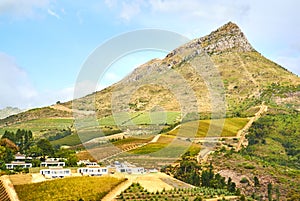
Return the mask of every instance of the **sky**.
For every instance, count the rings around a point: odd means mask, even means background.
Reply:
[[[300,5],[300,0],[288,0],[284,1],[272,0],[261,1],[255,0],[213,0],[209,1],[199,0],[127,0],[122,1],[116,0],[0,0],[0,109],[9,106],[15,106],[23,109],[44,106],[53,104],[57,101],[64,101],[71,100],[73,96],[74,86],[78,75],[83,64],[90,54],[100,45],[112,38],[121,34],[135,30],[153,28],[171,31],[181,34],[191,39],[206,35],[229,21],[235,22],[243,31],[254,48],[268,58],[278,63],[294,73],[300,76],[300,22],[298,12]],[[118,81],[136,67],[154,57],[163,57],[166,52],[149,52],[135,53],[119,60],[103,77],[99,85],[99,89]]]

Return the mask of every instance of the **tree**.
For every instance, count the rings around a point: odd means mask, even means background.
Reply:
[[[10,132],[6,130],[1,138],[1,139],[5,139],[6,138],[12,141],[13,142],[15,142],[15,134],[12,132]]]
[[[67,158],[66,165],[72,167],[77,166],[78,159],[76,155],[74,154],[70,154]]]
[[[280,193],[278,185],[275,190],[276,194],[276,201],[279,201],[280,199]]]
[[[196,201],[202,201],[203,200],[202,197],[198,196],[193,200]]]
[[[203,172],[202,170],[201,177],[201,182],[202,186],[209,187],[210,185],[210,176],[209,171],[205,170]]]
[[[36,157],[42,156],[43,155],[42,150],[41,148],[40,148],[36,145],[32,146],[31,146],[28,151],[27,154],[30,156],[35,158]]]
[[[257,187],[261,184],[259,184],[259,180],[255,175],[254,180],[254,186]]]
[[[267,185],[268,193],[268,200],[271,201],[272,201],[272,183],[270,183]]]
[[[8,139],[12,142],[18,146],[18,150],[22,153],[26,153],[32,144],[33,142],[33,135],[31,131],[24,130],[18,129],[15,133],[7,131],[4,132],[4,134],[1,139]]]
[[[17,152],[19,149],[15,143],[9,139],[7,138],[2,138],[0,141],[0,145],[5,147],[8,148],[12,149],[14,152]]]
[[[236,191],[235,187],[236,189],[236,184],[234,182],[233,183],[231,178],[230,176],[227,183],[227,187],[228,191],[233,193]]]
[[[48,141],[50,140],[44,139],[40,139],[37,143],[37,147],[41,149],[42,153],[42,156],[52,156],[54,154],[54,150],[50,142]]]
[[[0,161],[2,161],[2,163],[8,163],[14,160],[14,154],[13,150],[7,147],[1,146],[0,147]]]

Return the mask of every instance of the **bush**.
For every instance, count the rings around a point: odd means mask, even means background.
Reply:
[[[249,183],[249,180],[245,177],[243,177],[240,181],[240,183],[246,184],[244,183]]]

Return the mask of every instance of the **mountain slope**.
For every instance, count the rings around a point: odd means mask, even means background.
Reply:
[[[229,22],[207,36],[192,41],[174,50],[163,59],[154,59],[142,65],[136,69],[128,76],[114,85],[94,94],[75,101],[81,107],[77,109],[93,110],[95,107],[99,118],[111,114],[111,107],[119,109],[113,112],[128,111],[132,112],[141,111],[149,111],[158,106],[167,111],[182,111],[183,106],[179,99],[182,98],[181,102],[188,103],[190,107],[197,107],[198,112],[203,113],[209,113],[212,111],[211,98],[211,88],[209,88],[210,77],[214,77],[221,80],[224,87],[220,86],[219,89],[223,89],[226,97],[226,108],[227,114],[231,116],[238,115],[243,111],[249,112],[264,100],[285,104],[282,96],[288,93],[294,93],[293,88],[299,86],[300,80],[298,77],[277,64],[264,57],[252,47],[243,33],[236,24]],[[271,99],[263,97],[265,91],[269,90],[274,85],[287,87],[288,88],[285,94],[278,94],[274,93]],[[190,96],[183,95],[189,90],[195,93],[196,99],[192,100]],[[70,101],[64,105],[72,108]],[[118,105],[130,105],[122,109]],[[186,86],[177,87],[178,83],[186,85]],[[293,107],[297,107],[297,103],[292,103]],[[203,49],[209,56],[204,55]],[[211,61],[202,61],[209,58]],[[207,70],[203,67],[208,64]],[[96,100],[94,104],[93,100],[95,95]],[[182,94],[176,94],[179,90]],[[247,115],[247,112],[245,112],[241,115]],[[280,101],[277,97],[281,97]],[[191,105],[190,101],[194,101]]]
[[[299,99],[289,99],[293,96],[298,97],[300,89],[300,78],[273,62],[264,57],[251,46],[244,34],[236,24],[229,22],[207,36],[192,41],[172,51],[163,59],[154,59],[140,66],[129,75],[119,82],[103,90],[73,101],[62,103],[60,107],[48,107],[19,114],[0,121],[0,125],[11,124],[28,120],[49,117],[73,117],[69,110],[73,108],[71,103],[75,103],[77,111],[88,111],[86,114],[94,114],[90,111],[95,110],[98,118],[121,112],[166,111],[180,111],[183,117],[186,113],[198,112],[203,116],[210,116],[210,112],[219,112],[226,111],[227,116],[248,116],[254,114],[259,104],[263,101],[276,108],[280,105],[281,111],[293,109],[299,109]]]

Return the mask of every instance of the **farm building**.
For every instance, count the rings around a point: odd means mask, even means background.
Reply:
[[[79,168],[78,167],[77,172],[83,175],[94,176],[100,176],[108,174],[108,168],[104,167],[86,167],[82,168]]]
[[[117,161],[115,161],[114,166],[115,167],[117,172],[123,173],[134,174],[141,174],[145,173],[145,169],[142,167],[137,167],[132,165],[128,163],[121,163]]]
[[[40,170],[40,174],[41,174],[46,178],[63,178],[67,176],[71,176],[71,171],[70,169],[66,169],[60,168],[58,169],[54,168],[56,169],[52,168],[54,169],[44,169]]]
[[[121,173],[136,174],[141,174],[145,173],[145,171],[143,167],[119,167],[121,168],[116,168],[116,171]]]
[[[24,160],[28,161],[32,160],[32,157],[27,157],[26,155],[22,154],[20,154],[19,151],[16,155],[15,153],[15,161],[26,161]]]
[[[77,162],[78,167],[79,166],[83,165],[88,166],[97,166],[99,165],[95,162],[91,162],[90,160],[81,160]]]
[[[65,162],[57,161],[44,161],[46,162],[41,162],[40,166],[43,167],[64,167],[65,166]]]
[[[30,168],[32,167],[32,163],[26,163],[22,161],[13,161],[10,163],[6,163],[5,165],[7,169],[13,169],[18,167],[21,168]]]

